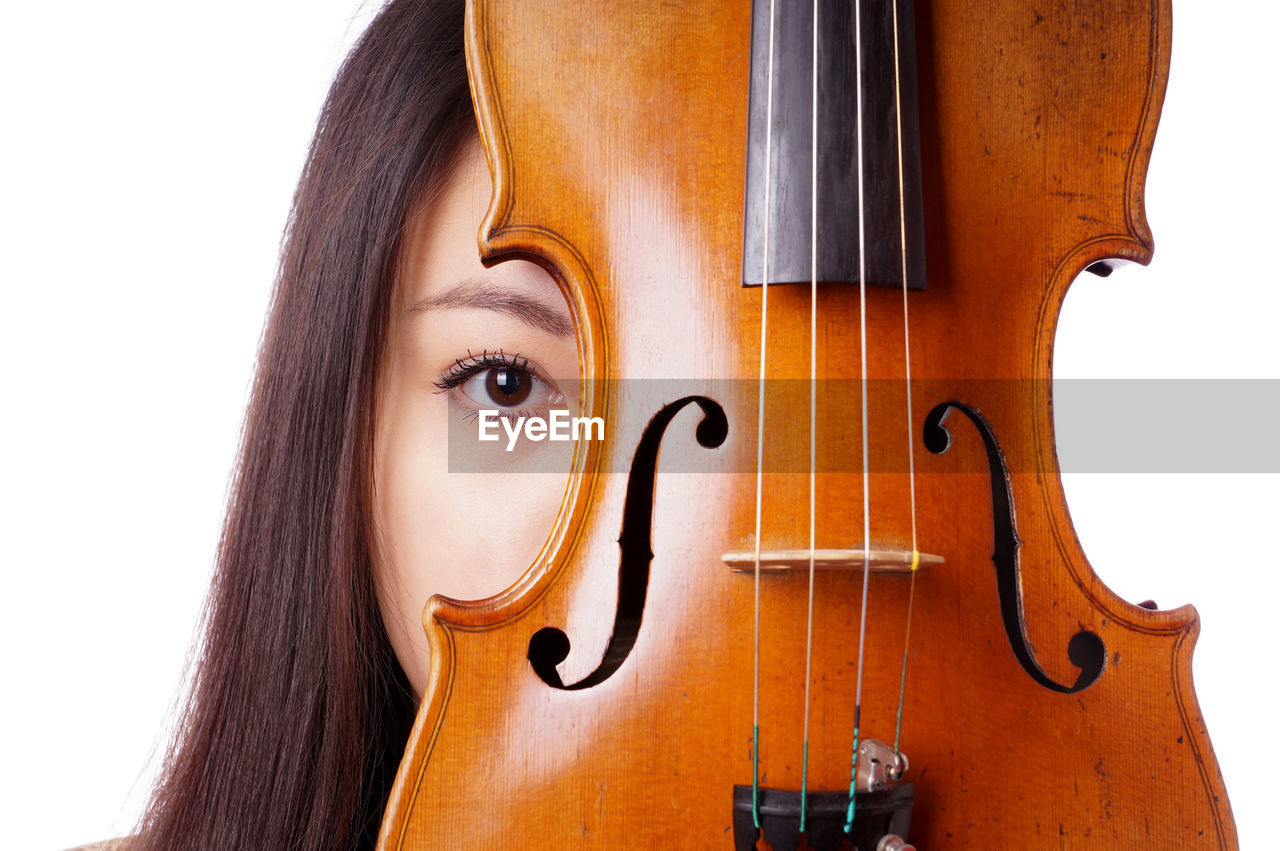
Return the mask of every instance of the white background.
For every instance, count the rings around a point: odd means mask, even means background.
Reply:
[[[0,50],[0,269],[4,404],[0,501],[0,684],[0,846],[51,849],[119,834],[134,818],[151,774],[144,768],[173,699],[211,566],[243,409],[288,204],[325,89],[341,58],[370,15],[353,0],[276,3],[80,2],[9,5]],[[1064,377],[1280,377],[1275,325],[1280,277],[1271,265],[1278,233],[1274,45],[1280,14],[1271,3],[1213,4],[1183,0],[1176,5],[1173,70],[1148,184],[1148,209],[1158,248],[1151,268],[1130,267],[1105,280],[1084,275],[1067,300],[1058,337],[1057,370]],[[1263,848],[1271,834],[1276,702],[1277,491],[1280,475],[1069,475],[1067,485],[1076,526],[1096,569],[1123,597],[1171,606],[1194,601],[1203,617],[1195,670],[1200,701],[1227,781],[1244,847]]]

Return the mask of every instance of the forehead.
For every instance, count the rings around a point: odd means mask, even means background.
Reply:
[[[567,311],[563,298],[553,280],[538,267],[523,261],[509,261],[487,268],[479,261],[478,232],[491,200],[492,186],[486,161],[479,141],[471,140],[461,151],[454,166],[441,187],[411,218],[406,239],[397,301],[401,312],[408,310],[415,304],[441,296],[462,282],[517,288],[551,307]]]
[[[464,279],[483,268],[479,261],[477,238],[478,227],[489,202],[490,183],[483,155],[478,144],[473,142],[466,145],[440,188],[428,196],[411,217],[407,231],[401,281],[401,305],[406,306],[437,293],[452,281]]]

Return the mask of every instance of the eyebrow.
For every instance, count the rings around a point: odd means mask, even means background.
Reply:
[[[468,278],[438,294],[416,301],[406,312],[411,315],[431,310],[454,308],[471,308],[491,310],[518,320],[529,326],[561,338],[572,336],[573,326],[569,319],[553,308],[519,291],[479,278]]]

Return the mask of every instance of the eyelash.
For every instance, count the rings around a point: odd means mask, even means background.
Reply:
[[[436,393],[446,393],[461,387],[473,377],[494,368],[516,369],[526,373],[531,380],[539,380],[536,369],[527,358],[521,358],[520,354],[508,355],[500,348],[497,352],[483,351],[477,355],[468,350],[466,358],[455,360],[455,365],[449,368],[434,384],[437,388]],[[539,415],[541,411],[537,408],[524,408],[520,409],[500,409],[499,416],[514,422],[520,419]],[[468,409],[461,414],[465,422],[474,422],[478,421],[479,409]]]
[[[465,359],[455,360],[455,365],[448,370],[433,384],[438,388],[437,392],[446,392],[460,386],[473,376],[489,369],[502,368],[517,369],[528,373],[530,377],[537,377],[536,372],[528,359],[521,359],[520,355],[508,356],[500,349],[495,353],[485,350],[479,355],[474,355],[469,349]]]

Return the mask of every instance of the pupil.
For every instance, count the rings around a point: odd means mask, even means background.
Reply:
[[[498,368],[490,371],[487,383],[490,397],[502,404],[513,405],[519,404],[529,395],[531,382],[520,371],[508,368]]]

